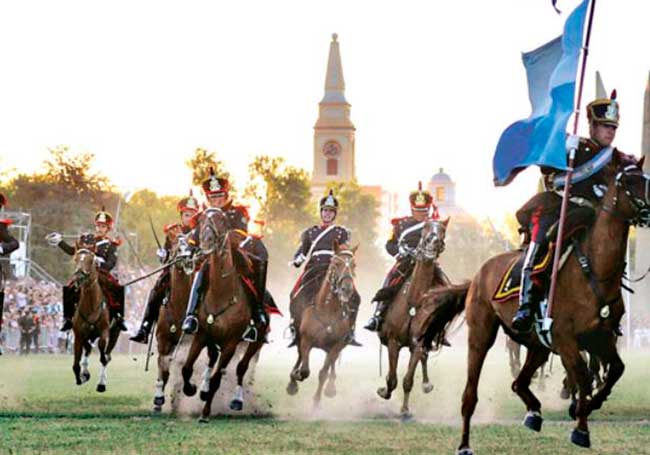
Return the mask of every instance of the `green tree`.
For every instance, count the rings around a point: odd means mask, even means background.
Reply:
[[[185,163],[188,168],[192,171],[192,181],[193,185],[200,186],[202,182],[206,179],[209,174],[210,166],[214,169],[215,174],[219,177],[230,179],[230,174],[227,170],[223,161],[217,159],[217,153],[198,147],[189,159]]]

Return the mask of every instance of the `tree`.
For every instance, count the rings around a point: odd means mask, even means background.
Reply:
[[[226,169],[224,162],[217,159],[215,152],[211,152],[205,149],[198,147],[193,154],[185,163],[188,168],[192,171],[192,184],[199,187],[209,174],[209,170],[212,166],[216,175],[230,180],[230,174]]]

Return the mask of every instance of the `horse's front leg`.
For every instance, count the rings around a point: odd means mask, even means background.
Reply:
[[[72,367],[75,377],[77,386],[83,384],[81,376],[81,368],[80,363],[82,355],[82,351],[83,345],[82,347],[83,340],[75,334],[74,347],[74,354],[73,367]]]
[[[409,407],[409,402],[410,394],[412,390],[414,382],[414,375],[419,362],[420,362],[423,354],[422,346],[418,345],[411,350],[407,371],[403,380],[403,390],[404,394],[403,399],[403,403],[400,412],[402,420],[409,420],[412,416]]]
[[[246,351],[238,363],[236,368],[237,384],[235,391],[234,396],[229,405],[230,409],[235,411],[239,411],[243,410],[244,398],[243,382],[251,360],[259,353],[264,343],[264,337],[258,337],[258,341],[248,344]]]
[[[422,389],[423,393],[427,394],[433,391],[433,385],[430,381],[428,371],[428,352],[424,351],[424,348],[422,347],[421,361],[422,377],[423,375],[422,384]]]
[[[100,356],[100,367],[99,378],[96,390],[101,393],[106,392],[107,370],[107,365],[109,361],[106,352],[110,335],[108,327],[104,330],[103,330],[98,342],[98,348]]]
[[[208,354],[209,359],[207,365],[202,375],[202,383],[201,383],[199,396],[202,401],[206,401],[208,396],[209,390],[210,379],[212,376],[214,367],[219,357],[219,351],[216,345],[210,341],[207,342]]]
[[[207,422],[210,414],[211,406],[214,397],[220,386],[223,374],[234,354],[239,341],[238,339],[231,341],[223,347],[217,363],[216,370],[214,374],[210,380],[209,387],[205,402],[199,422]]]
[[[391,338],[388,342],[388,351],[389,369],[386,381],[386,387],[382,387],[377,390],[377,394],[381,397],[387,400],[391,398],[392,392],[397,386],[398,381],[397,376],[397,367],[400,347],[397,340]]]
[[[192,396],[196,394],[197,388],[191,381],[194,364],[205,346],[205,342],[203,337],[197,333],[193,339],[185,362],[182,368],[183,386],[183,393],[187,396]]]

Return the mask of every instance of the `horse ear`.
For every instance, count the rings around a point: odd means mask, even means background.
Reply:
[[[645,156],[644,156],[639,159],[637,164],[639,168],[639,169],[643,170],[644,160],[645,162]]]
[[[448,217],[443,221],[440,223],[443,224],[446,229],[448,225],[450,220],[450,217]]]

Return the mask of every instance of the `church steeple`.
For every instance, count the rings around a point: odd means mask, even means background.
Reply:
[[[344,92],[345,90],[345,83],[343,73],[339,45],[338,40],[338,36],[335,32],[332,36],[332,42],[330,43],[330,47],[325,84],[325,93],[321,103],[341,103],[348,104],[345,98]]]
[[[314,128],[314,162],[312,176],[312,185],[315,196],[331,181],[349,182],[355,179],[355,128],[350,118],[350,112],[351,106],[345,98],[345,86],[338,38],[338,34],[333,34],[330,45],[325,83],[325,93],[319,104],[319,115]]]

